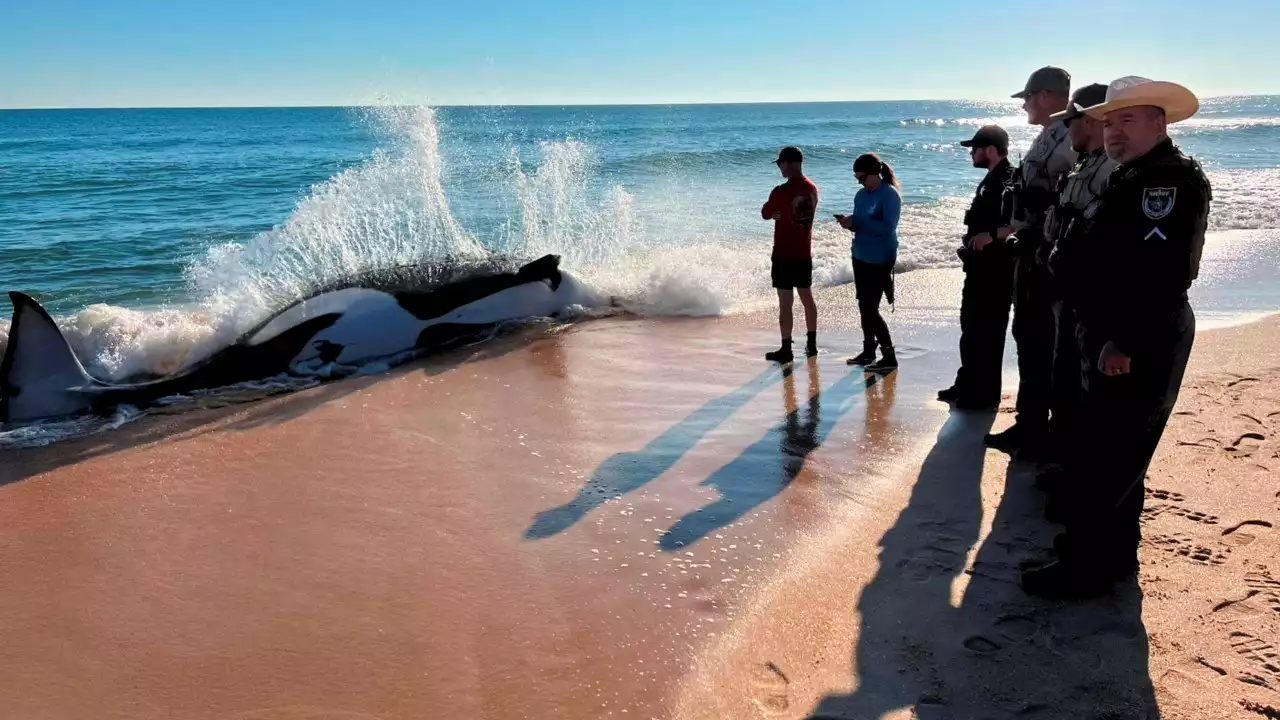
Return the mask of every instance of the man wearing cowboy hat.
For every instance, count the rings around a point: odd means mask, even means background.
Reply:
[[[1067,124],[1072,149],[1079,154],[1079,161],[1059,185],[1057,203],[1049,212],[1045,225],[1046,241],[1040,250],[1050,273],[1053,309],[1056,325],[1051,399],[1050,440],[1050,458],[1061,467],[1081,455],[1082,448],[1075,447],[1075,427],[1082,395],[1079,350],[1076,337],[1076,317],[1074,305],[1067,297],[1067,280],[1059,271],[1061,256],[1070,253],[1072,243],[1077,242],[1085,224],[1082,215],[1091,203],[1100,196],[1116,163],[1105,152],[1102,122],[1087,115],[1083,109],[1105,102],[1107,86],[1095,83],[1076,90],[1069,108],[1052,116]],[[1064,469],[1043,474],[1037,483],[1047,490],[1061,486],[1066,478]]]
[[[1186,292],[1197,276],[1211,200],[1210,184],[1198,164],[1183,154],[1168,137],[1167,125],[1190,118],[1198,109],[1197,97],[1180,85],[1127,76],[1110,84],[1104,102],[1084,109],[1087,114],[1102,121],[1106,152],[1118,164],[1101,196],[1082,213],[1087,225],[1061,266],[1072,287],[1088,289],[1071,295],[1077,306],[1082,365],[1087,371],[1081,427],[1090,451],[1079,472],[1073,474],[1064,521],[1066,530],[1055,543],[1058,559],[1022,574],[1022,586],[1030,594],[1064,598],[1104,594],[1113,582],[1136,573],[1145,474],[1176,400],[1194,339],[1195,321]]]
[[[1045,66],[1032,73],[1023,90],[1011,96],[1022,100],[1029,122],[1043,127],[1015,172],[1011,185],[1013,216],[1011,225],[997,232],[996,240],[1010,239],[1016,257],[1015,270],[1012,331],[1017,349],[1019,374],[1015,424],[1004,432],[986,435],[985,444],[1028,460],[1040,460],[1048,444],[1051,384],[1053,372],[1054,325],[1047,269],[1036,261],[1037,250],[1043,241],[1045,215],[1055,201],[1055,192],[1061,178],[1068,173],[1078,157],[1071,148],[1065,123],[1051,116],[1068,106],[1071,76],[1061,68]]]

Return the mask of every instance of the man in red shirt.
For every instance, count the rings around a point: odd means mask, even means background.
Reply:
[[[817,355],[816,339],[817,309],[811,292],[812,272],[812,231],[818,204],[818,187],[802,173],[802,151],[790,146],[782,149],[775,163],[787,181],[773,189],[762,209],[762,219],[774,221],[771,278],[779,298],[779,319],[782,341],[781,349],[766,354],[766,360],[787,363],[794,359],[791,347],[794,296],[793,289],[798,290],[805,313],[807,329],[806,355],[810,357]]]

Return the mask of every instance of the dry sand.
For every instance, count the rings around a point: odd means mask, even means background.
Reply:
[[[79,441],[8,454],[0,471],[0,630],[0,717],[315,720],[322,718],[1143,718],[1272,717],[1280,703],[1280,595],[1278,447],[1280,321],[1201,334],[1184,394],[1151,473],[1141,580],[1111,599],[1064,606],[1027,599],[1016,587],[1016,564],[1052,541],[1029,470],[981,447],[981,435],[1012,416],[949,414],[931,395],[950,381],[954,353],[931,346],[924,332],[903,333],[904,368],[884,379],[848,371],[839,353],[853,348],[848,335],[823,336],[832,351],[786,375],[755,360],[774,335],[768,315],[728,320],[602,320],[545,336],[499,341],[480,350],[253,404],[149,419]],[[830,318],[852,315],[846,290],[826,297]]]

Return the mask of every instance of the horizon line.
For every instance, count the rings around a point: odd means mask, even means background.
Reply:
[[[876,104],[918,102],[959,102],[1017,104],[1015,99],[940,98],[918,98],[834,100],[678,101],[656,102],[556,102],[534,103],[445,103],[437,104],[425,102],[365,103],[338,104],[248,105],[231,104],[223,105],[125,105],[0,107],[0,112],[113,110],[198,110],[341,109],[384,107],[477,108],[507,107],[512,108],[581,107],[638,107],[780,105],[821,104]],[[1259,98],[1280,97],[1280,93],[1224,93],[1201,96],[1201,101],[1237,98]]]

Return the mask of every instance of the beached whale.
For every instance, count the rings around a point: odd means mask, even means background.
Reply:
[[[557,255],[546,255],[513,271],[475,274],[434,284],[428,289],[376,289],[369,287],[346,287],[318,292],[279,311],[229,345],[179,373],[146,382],[125,385],[104,383],[89,376],[49,314],[32,297],[11,291],[13,314],[8,343],[0,370],[0,421],[7,423],[32,421],[91,412],[100,413],[122,404],[140,406],[165,397],[277,376],[283,373],[310,374],[331,363],[351,366],[408,352],[442,348],[482,334],[499,323],[527,318],[555,317],[568,308],[597,306],[609,302],[560,269]]]

